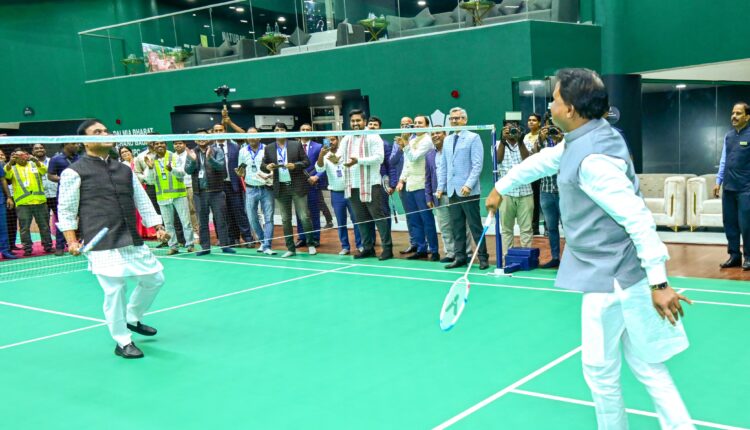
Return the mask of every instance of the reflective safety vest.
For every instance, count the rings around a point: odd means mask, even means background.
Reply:
[[[154,160],[154,167],[156,179],[154,182],[157,199],[157,201],[161,201],[183,197],[187,197],[187,191],[183,181],[171,172],[166,169],[166,166],[171,163],[173,169],[177,160],[171,152],[167,152],[163,158]]]
[[[46,173],[46,168],[43,164],[40,169],[33,162],[28,162],[26,166],[15,165],[11,167],[11,172],[6,172],[6,177],[12,180],[14,201],[17,206],[41,204],[46,203],[47,199],[45,195],[43,186],[42,175]]]

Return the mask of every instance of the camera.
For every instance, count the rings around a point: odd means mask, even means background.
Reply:
[[[548,135],[551,136],[557,136],[561,134],[561,130],[558,128],[553,126],[548,128]]]
[[[519,128],[515,126],[511,125],[508,130],[508,134],[513,137],[517,137],[519,136],[521,132]]]
[[[223,85],[213,90],[217,96],[223,98],[225,101],[228,96],[230,92],[230,88],[226,85]]]

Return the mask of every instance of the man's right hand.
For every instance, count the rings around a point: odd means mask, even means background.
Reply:
[[[276,169],[276,164],[272,163],[267,163],[266,166],[267,170],[272,171],[275,169]]]
[[[443,191],[438,190],[435,194],[435,195],[438,201],[443,195]]]
[[[235,173],[240,177],[245,177],[246,171],[244,167],[239,167],[234,169]]]
[[[9,209],[13,209],[13,208],[15,205],[14,201],[12,197],[7,197],[6,200],[6,207]]]
[[[713,186],[713,196],[716,198],[720,197],[719,196],[721,186],[717,184]]]
[[[490,212],[496,212],[498,209],[502,201],[502,197],[493,186],[492,192],[490,192],[485,201],[485,205],[489,213]]]
[[[82,243],[79,241],[73,241],[68,243],[68,250],[72,256],[79,256],[81,253]]]
[[[187,149],[187,154],[194,162],[197,158],[197,156],[193,150],[189,149]]]
[[[154,163],[147,155],[145,158],[144,156],[144,161],[149,168],[153,168],[154,167]]]

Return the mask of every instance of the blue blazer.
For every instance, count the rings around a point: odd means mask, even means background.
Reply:
[[[323,146],[323,145],[317,142],[311,140],[308,144],[306,155],[307,155],[311,165],[304,170],[311,176],[316,176],[319,178],[318,182],[315,187],[309,187],[312,189],[327,189],[327,176],[325,172],[316,172],[315,165],[316,164]],[[302,145],[301,141],[299,145]]]
[[[463,186],[467,186],[471,188],[470,196],[480,195],[480,177],[482,169],[484,152],[481,139],[478,134],[465,130],[460,132],[454,146],[455,133],[451,134],[445,138],[441,155],[441,161],[438,165],[438,189],[444,192],[450,197],[455,194],[460,196],[460,191]]]
[[[242,183],[242,179],[235,173],[234,169],[238,167],[238,162],[240,147],[236,142],[229,140],[225,142],[227,148],[225,156],[228,158],[229,176],[232,185],[233,191],[238,192],[243,190],[241,183]],[[220,148],[218,143],[214,144]]]

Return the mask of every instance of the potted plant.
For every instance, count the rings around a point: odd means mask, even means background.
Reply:
[[[138,57],[134,54],[130,54],[125,58],[120,61],[125,66],[127,75],[136,74],[138,66],[144,64],[143,58]]]

